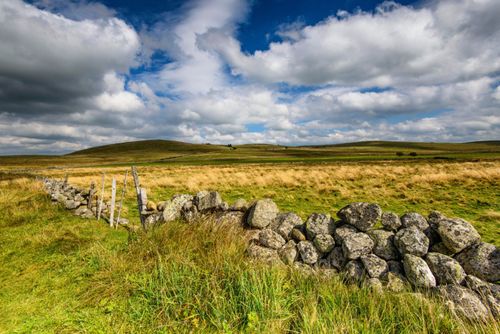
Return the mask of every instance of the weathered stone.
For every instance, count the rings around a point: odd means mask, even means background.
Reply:
[[[162,218],[161,214],[157,213],[156,213],[148,215],[145,219],[145,225],[149,227],[149,226],[153,226],[159,222],[163,221],[162,220]]]
[[[363,265],[360,260],[354,260],[347,262],[343,270],[346,279],[350,282],[358,282],[362,280],[364,276],[365,272],[364,266]]]
[[[245,199],[241,198],[239,198],[231,205],[229,209],[233,211],[240,211],[244,212],[249,209],[249,204]]]
[[[430,227],[436,230],[437,230],[439,221],[446,218],[441,212],[437,211],[434,210],[429,213],[427,221],[429,223]]]
[[[328,280],[338,275],[338,271],[334,268],[319,268],[317,271],[318,277],[324,280]]]
[[[317,234],[313,241],[314,246],[316,247],[319,252],[323,253],[327,253],[331,251],[335,245],[335,241],[333,237],[331,235],[327,234]]]
[[[157,210],[159,211],[163,211],[165,207],[166,203],[166,201],[161,201],[157,203]]]
[[[228,211],[229,209],[229,205],[228,203],[223,201],[216,209],[217,210],[224,211]]]
[[[436,286],[436,281],[429,267],[425,261],[421,258],[417,256],[409,254],[405,254],[403,261],[404,268],[408,281],[414,286],[420,288],[431,288]]]
[[[332,250],[328,255],[326,259],[330,265],[340,271],[341,270],[343,269],[346,263],[346,259],[343,253],[342,248],[341,246],[337,246],[332,249]]]
[[[486,321],[488,315],[488,311],[479,298],[475,293],[468,289],[459,285],[454,285],[450,284],[450,285],[441,286],[438,290],[445,299],[451,302],[452,310],[467,318],[472,321]]]
[[[473,275],[488,282],[495,282],[500,280],[500,250],[491,244],[482,242],[465,250],[456,256],[456,260],[461,264],[464,269],[469,275]]]
[[[417,213],[413,212],[410,212],[405,214],[401,217],[401,221],[403,228],[407,228],[413,226],[417,227],[419,230],[424,231],[428,228],[429,228],[429,225],[426,219],[421,215]]]
[[[384,212],[381,217],[381,222],[383,226],[386,230],[392,231],[396,231],[400,228],[402,224],[398,215],[392,212]]]
[[[373,253],[378,256],[386,260],[394,260],[399,259],[400,255],[397,249],[394,244],[394,233],[388,231],[382,230],[372,230],[367,233],[371,237],[375,244],[373,249]]]
[[[370,277],[375,278],[379,278],[383,274],[387,272],[388,272],[388,264],[384,260],[373,254],[368,254],[370,255],[361,256],[361,260],[364,266]]]
[[[336,244],[340,245],[344,242],[344,238],[352,234],[358,233],[359,231],[354,227],[350,225],[346,224],[336,228],[334,232],[334,237]]]
[[[149,211],[155,211],[157,210],[157,206],[155,202],[151,201],[148,201],[146,205],[146,209]]]
[[[183,204],[183,205],[181,209],[181,214],[180,214],[182,219],[187,222],[193,222],[200,217],[200,215],[197,208],[193,203],[193,201],[188,201]],[[169,206],[165,206],[166,209]]]
[[[314,213],[309,216],[305,224],[306,237],[310,240],[314,240],[315,236],[318,234],[333,234],[334,230],[334,221],[332,220],[330,215],[326,214],[320,214]]]
[[[284,263],[288,265],[292,265],[297,259],[298,252],[297,251],[296,243],[292,240],[289,240],[279,251],[279,255],[281,259]]]
[[[284,213],[278,214],[275,219],[276,223],[276,230],[281,236],[287,240],[290,240],[292,231],[295,227],[299,227],[303,225],[303,221],[299,216],[294,213]]]
[[[88,209],[88,208],[84,206],[81,206],[77,208],[73,213],[78,216],[80,216],[85,213]]]
[[[301,229],[295,228],[293,230],[292,228],[291,237],[292,239],[298,242],[307,240],[306,236],[302,233]]]
[[[381,281],[377,278],[370,278],[365,281],[365,286],[372,291],[380,293],[383,292],[383,286]]]
[[[259,241],[262,246],[268,247],[274,249],[280,249],[286,242],[287,241],[276,232],[270,229],[263,229],[260,234],[259,237]]]
[[[222,199],[219,193],[215,191],[201,191],[196,194],[193,200],[193,202],[196,206],[199,212],[203,212],[202,213],[219,209],[222,203]]]
[[[193,200],[193,196],[184,194],[182,195],[176,195],[170,200],[164,202],[164,208],[162,212],[160,222],[170,222],[180,218],[181,214],[181,210],[185,204]]]
[[[471,224],[466,221],[462,219],[453,219],[447,218],[439,221],[437,230],[444,243],[446,247],[454,253],[457,253],[479,242],[480,240],[480,235]]]
[[[80,206],[80,202],[79,202],[72,200],[66,200],[64,203],[66,209],[70,210],[78,208]]]
[[[394,239],[394,243],[399,251],[402,255],[406,254],[410,254],[418,256],[424,256],[428,251],[429,245],[429,241],[425,234],[415,226],[410,226],[412,227],[404,228],[397,232]]]
[[[263,199],[255,202],[255,203],[250,209],[247,220],[248,225],[252,227],[261,229],[267,227],[276,217],[279,211],[275,203],[270,199]]]
[[[436,279],[438,285],[451,284],[461,284],[465,278],[466,274],[464,270],[456,260],[450,257],[443,254],[431,252],[427,254],[426,259],[425,259],[434,276]]]
[[[315,274],[315,270],[309,265],[301,262],[295,262],[293,265],[295,269],[303,275],[307,276],[311,276]]]
[[[314,246],[312,242],[308,241],[302,241],[298,243],[297,248],[303,262],[310,265],[315,264],[318,260],[320,255],[317,250]]]
[[[340,219],[346,223],[354,226],[358,229],[362,231],[366,231],[372,228],[375,224],[381,217],[382,211],[379,205],[370,203],[357,202],[348,205],[341,209],[337,214]]]
[[[405,290],[406,286],[406,280],[402,275],[389,271],[389,272],[382,276],[385,283],[385,287],[390,291],[395,292],[400,292]]]
[[[216,215],[216,217],[215,221],[220,224],[236,225],[237,226],[243,225],[243,220],[244,214],[243,212],[235,211],[229,211],[225,212],[220,212],[220,213]]]
[[[74,198],[74,200],[78,202],[82,202],[84,201],[84,197],[80,194],[76,194]]]
[[[359,233],[352,234],[346,237],[342,246],[343,251],[344,255],[347,259],[352,260],[356,259],[364,255],[370,254],[374,246],[374,242],[366,233],[358,232]]]
[[[269,264],[277,264],[281,262],[277,252],[276,250],[265,247],[255,244],[251,243],[247,249],[247,255],[252,258]]]

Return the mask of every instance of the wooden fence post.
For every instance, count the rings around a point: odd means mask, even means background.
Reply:
[[[117,220],[117,222],[116,227],[120,222],[121,214],[123,203],[124,197],[125,197],[127,181],[128,171],[127,169],[124,179],[124,180],[122,192],[119,206],[118,211]]]
[[[114,225],[114,220],[113,222],[114,216],[115,205],[116,193],[116,180],[113,176],[112,183],[111,204],[110,213],[109,224],[110,222],[110,227],[113,227]]]
[[[89,195],[87,204],[87,208],[90,210],[92,209],[92,205],[94,200],[96,190],[95,189],[95,182],[93,181],[92,180],[89,191]]]
[[[103,173],[102,176],[102,184],[101,195],[99,200],[99,204],[97,210],[97,220],[101,220],[100,219],[103,203],[104,194],[105,186],[105,173]]]
[[[142,214],[143,206],[145,205],[142,201],[141,191],[138,174],[137,175],[137,170],[135,166],[132,166],[132,175],[134,180],[134,184],[136,189],[137,200],[139,213],[141,224],[143,228],[143,230],[146,230],[145,222],[145,218]]]

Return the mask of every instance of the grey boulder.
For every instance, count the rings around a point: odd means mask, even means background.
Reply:
[[[302,241],[298,243],[297,248],[301,257],[302,261],[306,264],[312,265],[316,263],[318,260],[320,255],[317,250],[314,246],[312,242],[308,241]]]
[[[255,202],[255,203],[251,208],[247,219],[248,225],[252,227],[261,229],[266,227],[271,224],[276,217],[279,211],[277,205],[270,199],[263,199]]]
[[[337,244],[341,244],[344,242],[344,238],[348,236],[349,235],[359,232],[356,228],[350,225],[346,224],[336,228],[333,235]]]
[[[330,265],[340,271],[341,270],[343,269],[346,263],[346,259],[342,250],[342,247],[336,245],[328,255],[326,259]]]
[[[424,231],[428,228],[429,228],[429,225],[425,217],[417,213],[413,212],[410,212],[405,214],[401,217],[401,221],[403,228],[407,228],[413,226],[417,227],[419,230]]]
[[[287,240],[290,240],[292,231],[295,227],[299,227],[303,225],[302,219],[296,214],[291,212],[287,213],[278,214],[275,219],[276,223],[276,230],[281,236]]]
[[[278,254],[276,250],[261,246],[254,243],[252,243],[248,246],[247,251],[247,255],[252,258],[265,263],[272,264],[276,264],[281,262]]]
[[[333,237],[331,235],[327,234],[317,234],[313,241],[314,246],[316,247],[319,252],[323,253],[327,253],[331,251],[333,249],[335,245],[335,241]]]
[[[458,262],[454,259],[450,257],[443,254],[431,252],[427,254],[426,259],[425,259],[431,270],[436,279],[438,285],[453,284],[461,284],[465,278],[466,274],[464,270]]]
[[[395,260],[400,258],[399,251],[398,251],[394,244],[394,237],[395,237],[394,233],[384,230],[372,230],[367,233],[371,237],[375,244],[373,249],[373,253],[378,256],[386,260]]]
[[[329,214],[322,214],[312,213],[308,218],[305,224],[305,228],[306,236],[309,240],[314,240],[317,234],[333,234],[334,230],[334,222]]]
[[[409,254],[405,254],[403,261],[404,268],[408,281],[414,286],[418,288],[432,288],[436,286],[436,280],[429,267],[425,261],[420,257]]]
[[[284,263],[288,265],[292,265],[297,259],[298,254],[297,249],[297,245],[293,240],[289,240],[279,251],[279,255],[281,259]]]
[[[262,246],[268,247],[274,249],[280,249],[284,244],[285,246],[286,241],[281,235],[274,231],[270,229],[265,229],[260,232],[259,237],[259,241]]]
[[[346,237],[342,246],[343,251],[344,255],[347,259],[352,260],[356,259],[364,255],[371,253],[374,246],[374,242],[367,234],[362,232],[357,232],[359,233],[352,234]]]
[[[221,197],[219,193],[215,191],[202,191],[197,193],[192,202],[197,206],[198,211],[202,212],[212,211],[216,210],[220,208],[223,202]]]
[[[448,249],[454,253],[458,253],[468,247],[472,246],[480,241],[480,235],[471,224],[466,221],[462,219],[453,219],[447,218],[439,221],[437,230],[443,242]]]
[[[442,286],[438,290],[444,298],[448,301],[450,306],[452,306],[452,310],[472,321],[486,321],[488,314],[488,310],[481,301],[479,297],[472,291],[460,285],[448,285]]]
[[[381,277],[384,273],[388,272],[388,265],[386,261],[373,254],[368,254],[370,255],[361,256],[361,261],[363,264],[369,276],[373,278],[377,278]]]
[[[358,229],[362,231],[367,231],[372,228],[375,224],[381,217],[382,211],[379,205],[371,203],[357,202],[348,205],[341,209],[336,215],[344,222],[354,226]]]
[[[392,231],[396,231],[400,228],[402,224],[400,219],[398,215],[392,212],[384,212],[381,217],[381,222],[383,226],[386,230]]]
[[[482,242],[465,250],[456,256],[456,259],[462,266],[467,273],[475,276],[489,282],[495,282],[500,280],[500,249],[491,244]]]
[[[429,240],[425,234],[421,230],[414,226],[409,227],[401,229],[395,234],[394,242],[397,248],[402,255],[409,254],[420,256],[424,256],[428,252],[429,244]]]

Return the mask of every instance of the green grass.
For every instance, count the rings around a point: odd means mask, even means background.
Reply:
[[[0,193],[0,333],[186,333],[190,332],[245,333],[323,333],[461,333],[465,332],[496,333],[499,329],[498,323],[473,325],[456,318],[442,303],[413,293],[379,294],[362,288],[346,285],[338,278],[323,280],[316,276],[308,277],[282,267],[268,267],[248,262],[244,255],[245,242],[238,227],[216,225],[210,222],[199,224],[174,223],[162,226],[151,233],[130,238],[124,230],[113,230],[102,223],[73,217],[70,212],[52,204],[33,180],[17,180],[3,181]]]

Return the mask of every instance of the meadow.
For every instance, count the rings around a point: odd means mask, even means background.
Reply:
[[[99,182],[101,173],[105,171],[108,195],[112,176],[117,178],[120,192],[123,176],[129,165],[126,161],[89,167],[66,163],[64,168],[47,168],[47,164],[31,160],[30,171],[20,170],[20,166],[29,165],[14,159],[0,171],[0,321],[0,333],[183,333],[198,332],[237,333],[499,333],[500,323],[493,320],[485,324],[473,324],[457,317],[436,297],[423,297],[418,293],[379,293],[344,283],[338,276],[331,279],[305,275],[285,267],[269,267],[248,261],[245,255],[244,231],[238,226],[222,226],[209,221],[198,224],[173,223],[161,226],[146,234],[129,235],[125,229],[111,229],[102,222],[80,219],[57,205],[51,204],[40,183],[31,178],[32,172],[59,179],[68,174],[69,183],[87,187],[92,180]],[[467,219],[476,227],[485,241],[500,246],[500,160],[491,154],[488,158],[447,161],[429,159],[324,161],[287,161],[259,163],[147,163],[139,165],[138,169],[142,185],[147,188],[150,200],[161,201],[176,193],[193,193],[206,189],[216,190],[230,203],[240,197],[250,200],[265,197],[271,197],[283,211],[295,211],[303,218],[314,212],[334,213],[343,206],[354,201],[378,202],[383,209],[401,214],[410,210],[426,214],[431,210],[439,210],[447,215]],[[133,186],[129,176],[124,216],[131,219],[131,224],[138,224]]]

